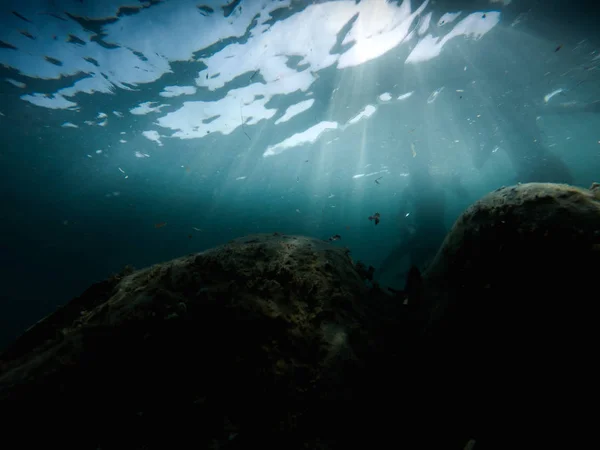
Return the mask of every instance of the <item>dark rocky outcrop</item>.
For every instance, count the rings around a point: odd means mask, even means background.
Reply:
[[[412,269],[406,289],[390,293],[375,283],[365,284],[373,271],[351,261],[347,251],[320,240],[297,236],[257,235],[138,271],[129,270],[96,285],[30,329],[0,356],[0,404],[3,428],[19,436],[17,448],[57,445],[64,449],[244,448],[330,449],[390,447],[462,449],[473,438],[477,450],[506,439],[515,447],[515,433],[534,430],[539,445],[541,435],[530,423],[532,416],[556,433],[571,434],[573,419],[583,423],[568,395],[580,395],[591,386],[593,353],[596,343],[596,285],[600,271],[600,203],[597,190],[584,190],[563,185],[531,184],[499,189],[474,204],[457,221],[424,277]]]
[[[480,431],[486,429],[494,440],[513,437],[511,447],[522,438],[516,436],[529,436],[537,449],[545,438],[557,444],[559,437],[574,439],[581,437],[589,418],[579,405],[580,398],[590,398],[598,373],[591,355],[596,353],[598,338],[598,284],[600,273],[600,197],[596,185],[589,190],[558,184],[533,183],[501,188],[487,195],[467,209],[455,223],[432,264],[424,276],[425,297],[429,303],[430,320],[427,328],[428,352],[435,363],[430,366],[431,372],[443,376],[444,386],[454,386],[445,403],[453,406],[466,401],[470,407],[465,413]],[[447,394],[442,390],[435,396],[439,399]]]
[[[53,422],[58,438],[64,433],[52,419],[59,410],[59,422],[78,429],[85,438],[73,443],[76,448],[149,448],[157,437],[170,436],[171,445],[217,448],[227,445],[254,445],[281,442],[281,435],[298,446],[317,446],[316,438],[326,436],[338,405],[350,404],[352,392],[348,389],[365,361],[369,340],[367,319],[361,303],[367,290],[363,280],[356,272],[347,252],[317,239],[296,236],[258,235],[242,238],[217,248],[130,273],[125,273],[98,284],[29,330],[2,357],[2,374],[0,378],[0,401],[12,414],[33,427]],[[312,430],[310,434],[298,435],[299,430]]]
[[[536,316],[548,309],[554,300],[563,305],[575,294],[587,292],[594,286],[598,273],[600,258],[600,192],[595,185],[589,190],[561,184],[531,183],[497,189],[475,203],[464,212],[451,229],[435,259],[425,274],[428,296],[432,302],[432,322],[451,314],[455,307],[475,311],[479,305],[495,303],[495,316],[505,309],[512,309],[517,301],[520,309],[530,304]],[[582,297],[578,302],[586,302]]]

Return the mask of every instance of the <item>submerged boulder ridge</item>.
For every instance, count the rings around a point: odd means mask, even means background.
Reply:
[[[532,427],[531,414],[548,426],[561,423],[561,431],[572,432],[571,423],[581,419],[565,394],[589,387],[590,358],[584,358],[596,341],[594,288],[600,268],[600,205],[597,188],[587,190],[565,185],[532,183],[499,189],[470,206],[456,222],[426,274],[412,270],[405,290],[392,293],[372,282],[372,271],[350,259],[349,251],[318,239],[276,234],[251,235],[208,250],[139,270],[129,269],[94,286],[28,330],[0,356],[0,407],[6,412],[5,429],[35,428],[45,433],[19,434],[24,448],[35,442],[79,449],[139,449],[168,448],[230,448],[345,449],[351,445],[384,446],[392,439],[401,448],[462,448],[475,442],[475,450]],[[499,411],[510,409],[510,428]],[[568,367],[570,376],[559,375],[556,367]],[[553,386],[552,396],[547,396],[547,382]]]

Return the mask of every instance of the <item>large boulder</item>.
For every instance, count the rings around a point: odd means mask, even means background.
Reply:
[[[448,234],[437,255],[425,274],[425,279],[433,299],[433,318],[442,317],[449,308],[462,305],[471,300],[477,303],[469,308],[492,303],[491,297],[499,301],[494,305],[499,313],[504,308],[524,308],[531,305],[538,314],[556,300],[562,305],[575,293],[587,292],[594,287],[600,266],[600,193],[596,184],[589,190],[562,184],[528,183],[499,189],[485,196],[467,209],[458,219]],[[536,308],[536,299],[543,302],[545,308]]]
[[[238,239],[219,247],[137,271],[130,271],[93,286],[88,291],[30,329],[0,359],[0,405],[13,422],[32,428],[51,428],[41,437],[46,444],[60,442],[61,448],[95,449],[126,448],[164,448],[156,439],[169,436],[169,448],[209,448],[283,445],[287,448],[319,447],[318,440],[336,428],[335,422],[351,409],[353,379],[360,371],[369,345],[362,302],[367,289],[346,251],[319,240],[304,237],[261,234]],[[28,439],[41,438],[38,434],[22,435],[20,443],[27,448]]]
[[[512,446],[519,435],[535,436],[535,448],[547,439],[572,438],[584,429],[589,417],[580,407],[580,398],[591,398],[598,376],[595,359],[598,340],[598,283],[600,272],[600,193],[595,184],[590,190],[557,184],[533,183],[501,188],[487,195],[467,209],[455,223],[432,264],[424,275],[425,297],[429,317],[427,354],[433,362],[428,366],[432,385],[443,380],[443,386],[434,397],[446,397],[447,415],[459,415],[473,424],[473,429],[487,430],[490,440],[509,439]]]

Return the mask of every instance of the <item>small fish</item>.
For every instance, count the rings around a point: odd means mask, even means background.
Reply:
[[[563,46],[563,44],[559,44],[561,45],[558,45],[554,51],[554,52],[558,52]]]
[[[157,229],[161,228],[167,225],[167,223],[165,222],[159,222],[161,223],[157,223],[153,226]]]
[[[380,177],[374,180],[375,183],[379,185],[379,183],[380,185],[379,180],[383,178],[383,176]]]
[[[336,241],[342,238],[341,237],[339,234],[338,234],[336,234],[332,236],[327,240],[332,241]]]
[[[195,227],[191,227],[196,231],[200,232],[203,230]]]
[[[377,212],[373,215],[368,217],[368,218],[370,221],[374,221],[376,226],[380,221],[380,213]]]

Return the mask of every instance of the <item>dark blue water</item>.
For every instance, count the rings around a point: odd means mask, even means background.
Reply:
[[[0,179],[2,219],[0,225],[0,346],[89,286],[128,264],[139,268],[225,243],[234,237],[257,232],[300,234],[326,239],[338,233],[342,238],[331,245],[348,246],[354,259],[376,267],[420,230],[419,242],[435,249],[444,233],[422,233],[432,221],[447,230],[465,207],[484,194],[503,185],[529,181],[563,181],[586,187],[598,179],[600,164],[600,110],[600,41],[597,30],[598,10],[572,1],[355,2],[245,1],[224,9],[225,2],[206,2],[204,10],[191,1],[148,2],[124,9],[119,1],[3,2],[0,11]],[[401,287],[411,260],[408,253],[398,256],[381,282]],[[310,107],[294,114],[288,107],[309,101]],[[378,226],[367,218],[377,211],[382,217]],[[424,270],[431,255],[420,260]]]

